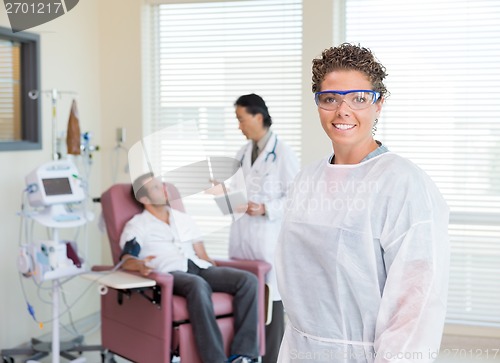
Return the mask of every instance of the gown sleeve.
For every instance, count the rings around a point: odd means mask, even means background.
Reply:
[[[445,318],[448,282],[449,260],[448,222],[449,213],[447,205],[434,185],[425,185],[418,190],[412,189],[397,200],[398,208],[394,204],[388,208],[388,215],[381,238],[385,267],[387,278],[383,289],[381,302],[376,324],[374,347],[376,355],[375,363],[392,362],[434,362],[439,349]]]

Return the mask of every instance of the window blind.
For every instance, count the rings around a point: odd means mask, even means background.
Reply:
[[[392,150],[411,159],[430,175],[443,193],[450,207],[451,268],[447,319],[448,323],[500,326],[500,183],[500,48],[500,2],[493,0],[431,0],[409,1],[387,0],[346,0],[346,38],[348,42],[360,44],[371,49],[388,71],[387,85],[391,94],[386,101],[378,127],[377,137]]]
[[[225,156],[234,157],[239,149],[247,142],[238,128],[238,122],[234,113],[234,103],[241,94],[256,93],[263,97],[273,119],[273,129],[289,144],[300,158],[301,85],[302,21],[302,2],[298,0],[242,0],[238,1],[187,2],[164,1],[151,5],[150,52],[149,60],[146,64],[149,84],[149,108],[145,128],[146,134],[191,121],[196,123],[199,135],[198,142],[189,135],[183,136],[178,127],[179,140],[175,147],[166,145],[160,141],[153,147],[158,163],[167,167],[165,162],[174,160],[179,167],[203,160],[206,155],[200,155],[200,144],[208,156]],[[220,226],[219,230],[204,237],[209,255],[227,257],[228,219],[203,216],[194,217],[200,225]],[[196,207],[203,209],[203,204]]]
[[[20,89],[20,44],[6,40],[0,39],[0,141],[15,141],[21,139],[21,120]]]

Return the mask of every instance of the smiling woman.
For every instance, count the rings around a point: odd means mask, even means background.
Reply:
[[[8,28],[0,27],[0,150],[20,150],[41,149],[40,105],[38,99],[34,100],[29,97],[29,91],[38,90],[39,84],[39,35],[24,32],[15,34]]]
[[[347,43],[326,50],[313,63],[313,89],[322,126],[332,143],[334,154],[302,169],[294,181],[277,246],[275,263],[278,285],[289,320],[278,362],[287,363],[293,360],[324,362],[347,360],[354,363],[381,363],[395,358],[423,362],[433,361],[428,352],[438,350],[444,323],[449,260],[448,231],[448,208],[438,189],[424,172],[408,160],[391,152],[380,142],[375,140],[372,130],[381,112],[387,90],[384,85],[385,69],[368,49]]]
[[[379,146],[373,138],[372,130],[380,114],[384,100],[381,96],[377,98],[380,93],[372,90],[372,85],[367,75],[357,70],[344,70],[340,69],[326,74],[321,85],[321,91],[316,93],[316,101],[318,105],[318,111],[323,128],[332,142],[335,153],[332,163],[343,164],[354,164],[358,163]]]

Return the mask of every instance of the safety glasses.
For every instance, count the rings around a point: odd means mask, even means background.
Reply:
[[[371,90],[349,90],[345,91],[327,90],[325,91],[315,92],[315,101],[318,107],[330,111],[334,111],[339,107],[341,103],[345,101],[350,108],[354,110],[361,110],[367,108],[378,100],[380,96],[379,92]]]

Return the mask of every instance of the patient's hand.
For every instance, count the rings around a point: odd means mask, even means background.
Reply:
[[[213,265],[213,266],[217,266],[216,262],[212,258],[209,258],[205,260],[207,261]]]
[[[145,257],[139,267],[139,273],[140,271],[141,275],[146,276],[150,274],[150,273],[154,271],[154,269],[150,263],[156,256],[154,256],[150,255],[150,256]]]

